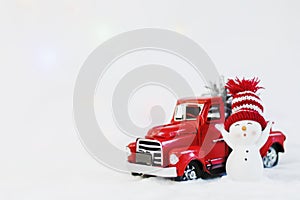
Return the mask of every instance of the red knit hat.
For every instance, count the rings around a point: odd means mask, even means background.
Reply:
[[[252,120],[257,122],[261,125],[263,130],[266,126],[266,122],[263,116],[263,106],[261,101],[259,97],[255,94],[258,89],[262,89],[262,87],[257,86],[260,81],[256,78],[248,80],[243,79],[239,80],[237,77],[235,80],[229,79],[225,87],[233,97],[232,102],[232,113],[226,120],[224,124],[224,128],[228,131],[231,125],[237,121],[246,120]]]

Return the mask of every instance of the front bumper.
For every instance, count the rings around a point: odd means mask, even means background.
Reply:
[[[177,174],[176,167],[168,167],[166,168],[151,166],[144,165],[132,163],[127,162],[127,166],[130,172],[139,173],[148,175],[152,175],[162,177],[177,177]]]

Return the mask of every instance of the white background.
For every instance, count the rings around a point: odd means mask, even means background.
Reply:
[[[120,199],[168,199],[198,198],[215,199],[294,199],[300,196],[296,190],[300,187],[299,130],[299,105],[300,89],[298,68],[300,64],[300,24],[299,1],[189,1],[140,1],[74,1],[68,0],[52,1],[19,0],[11,1],[0,0],[0,88],[1,94],[0,115],[1,119],[0,128],[0,199],[101,199],[105,198]],[[221,178],[206,181],[202,180],[184,183],[178,183],[159,178],[142,179],[119,173],[102,166],[86,152],[81,144],[74,127],[72,112],[72,96],[76,77],[85,59],[100,44],[111,37],[122,32],[145,27],[162,28],[176,31],[189,37],[202,46],[214,62],[219,72],[227,77],[250,77],[257,76],[262,80],[261,84],[266,88],[261,97],[264,102],[266,115],[277,123],[274,128],[282,130],[287,136],[286,153],[282,155],[279,165],[275,169],[265,170],[265,177],[262,182],[240,184]]]

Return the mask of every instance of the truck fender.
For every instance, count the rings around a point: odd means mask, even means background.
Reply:
[[[267,153],[268,149],[272,146],[276,146],[275,147],[278,152],[284,152],[284,145],[285,137],[282,133],[278,131],[279,132],[271,132],[271,133],[267,141],[264,146],[260,149],[260,152],[263,158]]]
[[[173,149],[170,153],[169,155],[174,154],[176,154],[179,159],[179,161],[174,165],[169,164],[171,165],[169,166],[175,166],[177,170],[177,174],[178,176],[182,176],[184,173],[185,169],[190,162],[194,160],[196,160],[199,164],[202,169],[203,167],[201,166],[203,166],[202,162],[198,159],[198,155],[197,157],[199,151],[197,147],[193,148],[194,147],[187,149]]]

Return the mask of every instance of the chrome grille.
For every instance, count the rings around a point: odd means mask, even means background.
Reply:
[[[155,140],[141,139],[139,139],[137,143],[137,152],[140,153],[150,153],[152,157],[152,165],[155,166],[162,166],[162,157],[163,159],[162,150],[162,146],[160,142]]]

